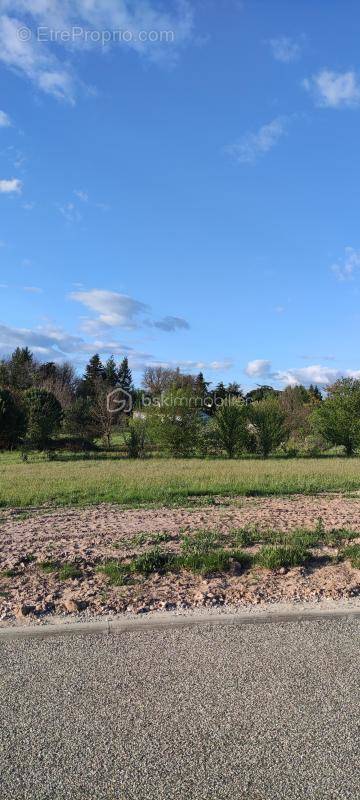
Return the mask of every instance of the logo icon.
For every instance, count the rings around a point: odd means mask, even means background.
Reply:
[[[130,413],[132,410],[132,395],[124,389],[120,388],[116,388],[107,395],[107,409],[109,413]]]

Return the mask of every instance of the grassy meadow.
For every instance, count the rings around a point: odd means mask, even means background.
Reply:
[[[23,463],[18,453],[0,455],[0,506],[28,507],[46,504],[59,505],[81,505],[103,502],[113,502],[126,505],[161,504],[175,505],[186,502],[188,498],[199,496],[210,502],[214,496],[283,495],[298,493],[313,494],[329,491],[353,492],[360,489],[360,458],[268,459],[207,460],[189,459],[159,459],[137,460],[85,459],[81,457],[66,460],[48,461],[38,455]]]

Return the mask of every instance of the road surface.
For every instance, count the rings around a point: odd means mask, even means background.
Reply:
[[[0,640],[1,678],[0,772],[1,800],[303,800],[358,800],[360,796],[360,712],[359,685],[360,621],[325,620],[317,621],[226,626],[196,625],[189,628],[56,636],[44,639]]]

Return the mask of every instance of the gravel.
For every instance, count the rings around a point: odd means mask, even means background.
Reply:
[[[359,770],[359,655],[360,623],[355,620],[324,620],[281,624],[234,626],[210,625],[110,634],[69,634],[65,637],[0,641],[1,675],[1,701],[0,754],[1,800],[193,800],[293,800],[311,798],[318,800],[358,800],[360,793]]]

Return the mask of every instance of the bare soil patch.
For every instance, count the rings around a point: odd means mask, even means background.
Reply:
[[[242,569],[235,565],[226,573],[203,576],[185,572],[161,574],[156,572],[147,577],[139,576],[125,586],[112,586],[105,574],[97,571],[98,565],[108,560],[130,559],[157,545],[175,553],[179,551],[181,537],[201,529],[216,530],[226,538],[232,530],[255,525],[264,530],[272,529],[290,533],[296,528],[313,529],[320,517],[325,530],[345,528],[360,533],[360,498],[335,495],[323,495],[315,497],[299,496],[280,498],[243,498],[210,506],[189,508],[127,509],[106,504],[81,509],[31,510],[27,514],[11,509],[0,512],[0,619],[3,625],[16,619],[41,618],[50,613],[67,614],[86,610],[90,615],[202,606],[263,604],[354,597],[360,594],[360,570],[353,568],[348,561],[336,563],[326,559],[326,548],[315,552],[311,564],[286,570]],[[60,579],[58,570],[49,573],[44,570],[44,564],[72,565],[79,574],[72,577],[66,574]]]

